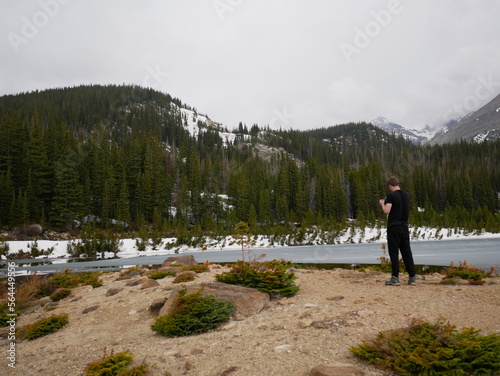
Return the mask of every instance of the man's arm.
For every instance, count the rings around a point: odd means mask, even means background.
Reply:
[[[392,207],[392,203],[385,203],[385,201],[384,199],[380,199],[379,202],[384,213],[388,215],[390,212]]]

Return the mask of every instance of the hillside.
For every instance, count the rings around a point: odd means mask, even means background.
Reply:
[[[351,123],[305,131],[289,130],[272,130],[266,125],[241,125],[231,130],[194,108],[167,94],[134,86],[92,85],[41,91],[0,97],[0,198],[0,225],[4,230],[22,229],[26,224],[39,223],[46,229],[93,237],[125,232],[148,234],[153,237],[173,235],[184,240],[207,234],[215,236],[231,234],[239,220],[248,223],[252,234],[280,234],[319,227],[326,229],[340,229],[349,226],[348,219],[377,225],[385,222],[377,201],[386,194],[385,181],[389,175],[397,174],[413,198],[413,224],[420,225],[498,230],[500,226],[498,193],[500,189],[500,141],[422,146],[366,123]]]
[[[485,140],[498,140],[500,137],[500,94],[488,103],[476,111],[465,116],[455,123],[441,131],[432,138],[431,143],[438,144],[449,143],[462,140],[481,142]]]

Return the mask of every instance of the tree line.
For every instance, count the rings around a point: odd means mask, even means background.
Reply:
[[[412,223],[417,226],[460,227],[498,231],[500,227],[498,192],[500,187],[500,142],[469,143],[465,141],[446,145],[417,145],[365,123],[347,124],[307,131],[287,130],[273,131],[266,127],[240,125],[233,131],[239,135],[233,144],[223,142],[216,128],[207,128],[193,138],[184,127],[188,120],[178,109],[185,106],[180,100],[159,92],[134,86],[109,85],[63,88],[0,97],[0,226],[10,229],[30,223],[40,223],[47,229],[78,231],[84,223],[91,222],[101,228],[119,231],[153,231],[159,234],[231,234],[239,221],[248,223],[253,234],[267,234],[278,227],[286,231],[301,228],[339,226],[350,220],[372,224],[384,222],[385,218],[378,205],[378,199],[386,195],[385,179],[390,175],[397,175],[402,180],[402,187],[412,194]],[[266,146],[268,153],[256,152],[256,143]]]

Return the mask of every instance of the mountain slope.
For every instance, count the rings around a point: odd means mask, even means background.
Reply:
[[[396,135],[397,136],[401,135],[406,139],[418,144],[418,143],[422,143],[428,141],[428,137],[424,136],[420,131],[413,130],[409,130],[399,124],[388,121],[385,117],[380,116],[375,119],[371,121],[372,124],[386,131],[387,133]]]
[[[487,104],[476,111],[464,117],[437,134],[431,140],[431,144],[439,144],[455,142],[462,139],[465,140],[479,142],[486,140],[495,140],[500,138],[500,94]]]

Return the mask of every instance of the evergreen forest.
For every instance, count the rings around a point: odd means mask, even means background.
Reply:
[[[197,110],[166,94],[150,89],[126,85],[91,85],[31,92],[0,97],[0,225],[5,231],[37,222],[45,229],[68,232],[77,235],[85,224],[91,223],[103,230],[127,234],[144,231],[166,236],[215,236],[233,233],[236,224],[242,221],[248,223],[251,234],[291,233],[300,229],[320,228],[325,229],[341,228],[354,223],[360,226],[385,224],[385,217],[377,202],[387,194],[386,180],[391,174],[400,177],[402,188],[412,195],[411,225],[419,227],[464,228],[470,231],[500,232],[499,198],[500,186],[500,141],[478,143],[462,142],[440,145],[417,145],[366,123],[350,123],[310,130],[272,130],[266,125],[239,124],[234,130],[225,130],[216,123],[198,123],[200,130],[195,137],[185,128],[190,116],[196,116]],[[234,133],[234,142],[225,141],[218,135],[222,130]]]

